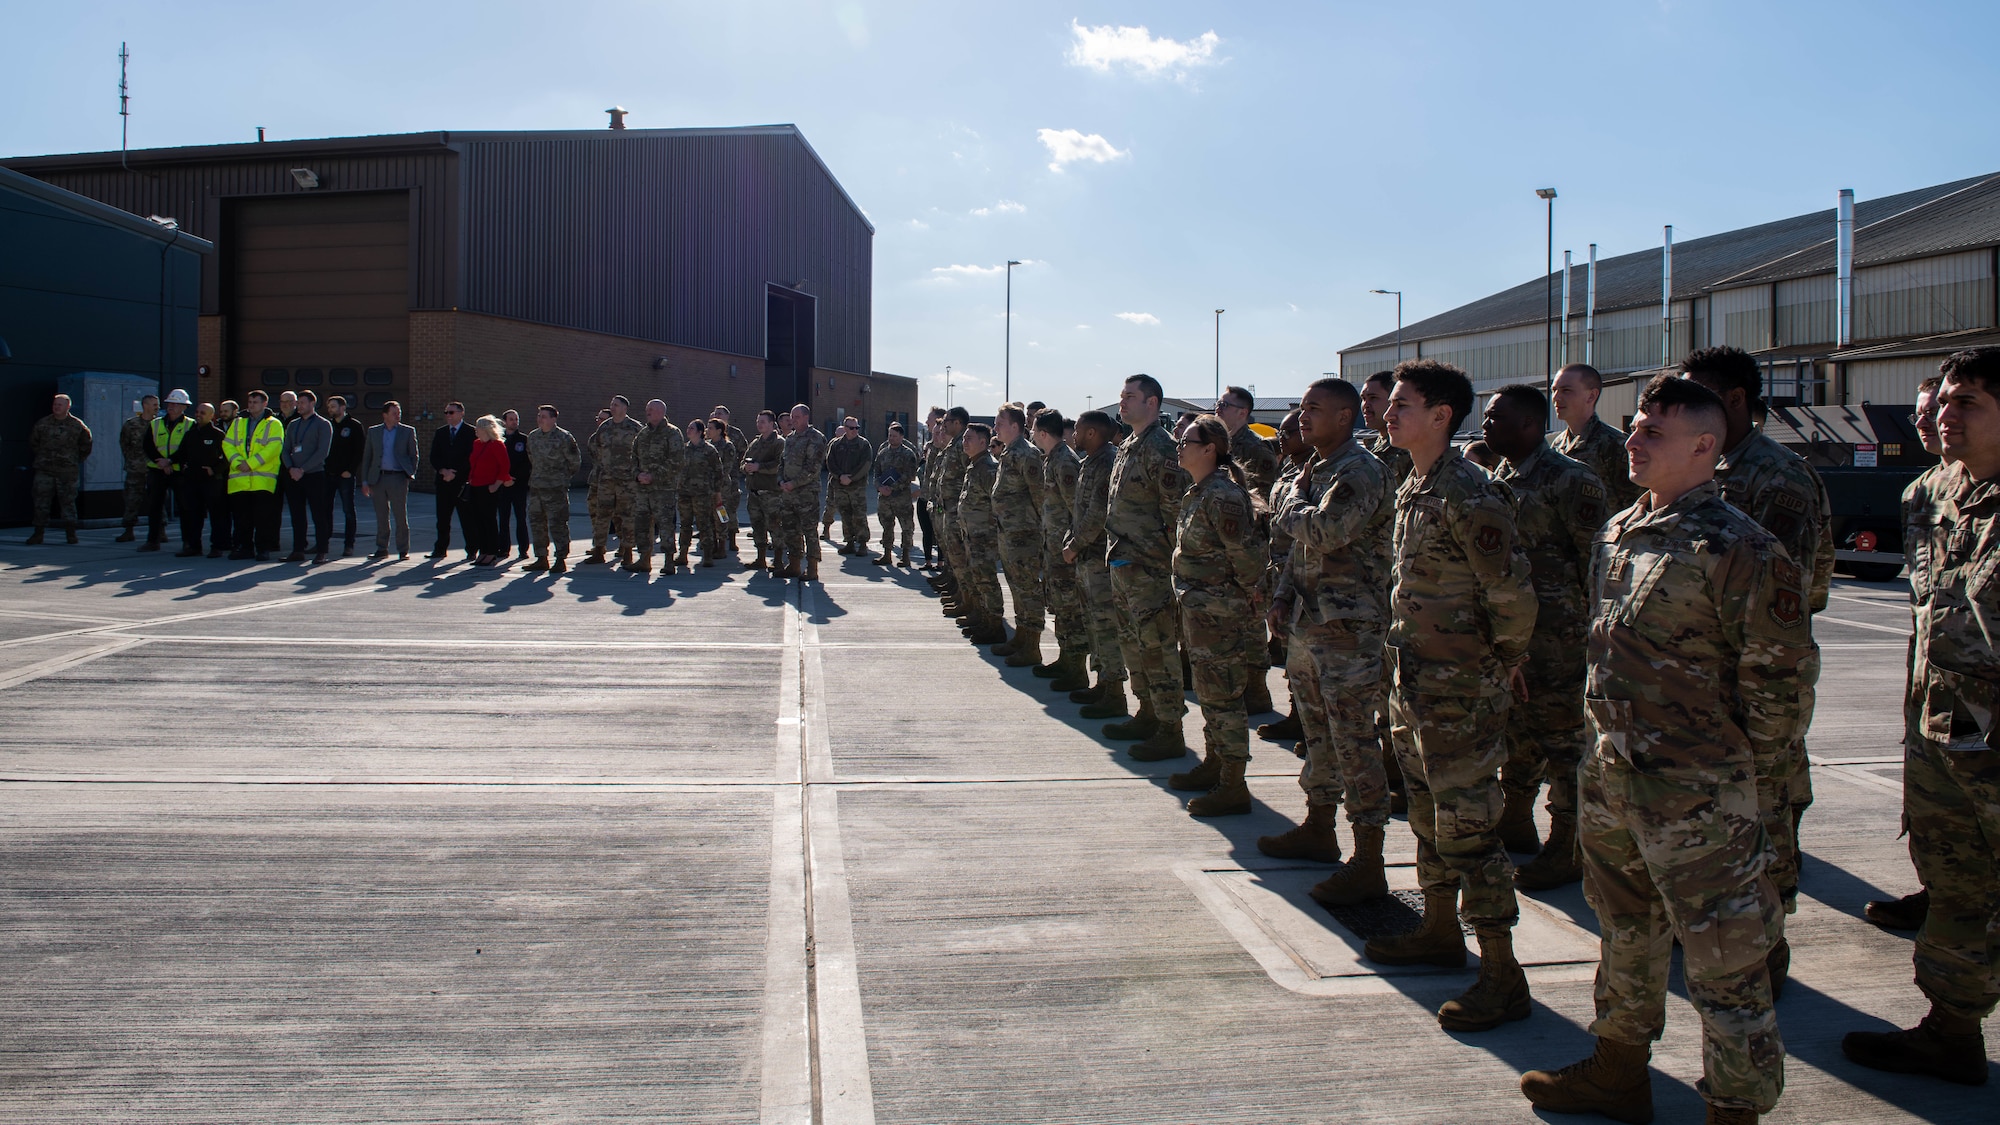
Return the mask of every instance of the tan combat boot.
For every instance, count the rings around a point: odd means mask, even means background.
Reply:
[[[811,556],[807,559],[804,577],[810,581],[819,581],[819,560],[817,556]]]
[[[1164,761],[1184,756],[1190,751],[1185,743],[1181,723],[1176,719],[1156,719],[1153,731],[1127,751],[1129,757],[1136,761]]]
[[[593,548],[589,550],[581,561],[582,565],[602,565],[605,561],[604,553],[601,549]]]
[[[1355,840],[1355,855],[1337,871],[1308,891],[1310,897],[1326,906],[1350,906],[1388,895],[1383,852],[1385,829],[1379,826],[1356,825],[1353,829]]]
[[[523,568],[524,572],[546,572],[551,568],[548,558],[544,553],[536,556],[536,560]]]
[[[1757,1125],[1761,1115],[1754,1109],[1738,1107],[1721,1107],[1709,1103],[1705,1119],[1705,1125]]]
[[[1249,669],[1250,674],[1244,696],[1245,715],[1255,715],[1274,712],[1275,708],[1268,682],[1268,670]]]
[[[1129,715],[1129,703],[1124,681],[1108,679],[1100,671],[1094,698],[1085,702],[1078,714],[1085,719],[1100,719],[1115,718]],[[1071,700],[1076,700],[1078,693],[1072,693]]]
[[[1223,760],[1211,749],[1204,752],[1203,758],[1193,769],[1172,774],[1168,777],[1168,788],[1178,791],[1206,792],[1215,788],[1221,779]]]
[[[1370,939],[1364,946],[1364,956],[1370,961],[1393,965],[1427,964],[1450,968],[1463,967],[1466,956],[1464,937],[1459,925],[1456,907],[1456,890],[1426,894],[1423,918],[1418,928],[1406,933]]]
[[[1086,656],[1081,650],[1065,654],[1057,660],[1056,671],[1049,685],[1051,691],[1066,693],[1088,688],[1090,684]]]
[[[1309,805],[1304,821],[1288,831],[1278,835],[1260,837],[1257,843],[1259,851],[1268,856],[1290,859],[1306,859],[1314,862],[1337,863],[1342,859],[1342,853],[1336,832],[1338,805]]]
[[[760,546],[757,550],[756,556],[753,562],[749,564],[749,569],[758,570],[768,569],[767,556],[767,548]]]
[[[1017,630],[1009,652],[1005,654],[1005,665],[1009,667],[1033,667],[1041,662],[1041,629]]]
[[[1150,699],[1141,692],[1134,691],[1139,703],[1137,714],[1125,722],[1107,724],[1103,729],[1104,736],[1113,740],[1128,741],[1139,741],[1152,735],[1160,726]],[[1086,709],[1085,717],[1096,717]],[[1120,701],[1124,700],[1121,687]]]
[[[1245,782],[1248,761],[1244,759],[1224,759],[1221,764],[1221,775],[1216,787],[1209,792],[1190,801],[1187,807],[1188,815],[1201,818],[1249,814],[1253,807],[1253,800]]]
[[[1497,832],[1506,851],[1527,855],[1536,854],[1540,850],[1541,842],[1534,823],[1533,810],[1536,792],[1532,791],[1524,793],[1509,791],[1505,793],[1502,816],[1497,826]]]
[[[1509,931],[1479,937],[1481,964],[1479,979],[1461,996],[1444,1004],[1438,1012],[1440,1026],[1447,1031],[1470,1032],[1490,1030],[1506,1022],[1527,1019],[1532,1010],[1528,981],[1514,954]]]
[[[637,569],[640,573],[650,573],[652,570],[652,562],[653,552],[649,549],[641,552]]]
[[[1522,1093],[1538,1108],[1554,1113],[1598,1113],[1629,1125],[1646,1125],[1655,1118],[1649,1071],[1650,1044],[1630,1045],[1599,1036],[1594,1055],[1553,1072],[1534,1070],[1523,1075],[1520,1082]]]
[[[1548,841],[1535,859],[1517,869],[1515,877],[1516,885],[1521,889],[1539,891],[1553,889],[1580,881],[1581,871],[1577,840],[1577,821],[1574,813],[1559,812],[1551,814],[1551,829]]]

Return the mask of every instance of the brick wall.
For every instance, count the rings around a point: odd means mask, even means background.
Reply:
[[[197,363],[207,369],[209,374],[198,379],[198,386],[189,389],[197,403],[204,402],[215,403],[223,399],[227,373],[225,340],[227,339],[225,317],[218,315],[206,315],[197,317]]]
[[[917,382],[911,378],[878,372],[865,376],[854,373],[817,368],[813,372],[813,413],[815,425],[828,432],[837,427],[840,418],[850,414],[864,422],[864,434],[877,444],[886,437],[886,414],[891,410],[909,413],[911,427],[923,421],[917,407]]]

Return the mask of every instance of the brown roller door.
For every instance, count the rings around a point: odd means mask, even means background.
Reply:
[[[407,397],[408,373],[409,240],[408,195],[404,191],[300,196],[239,201],[232,206],[229,243],[230,395],[238,400],[253,387],[264,387],[274,400],[281,389],[311,386],[320,394],[342,393],[361,410],[369,400]]]

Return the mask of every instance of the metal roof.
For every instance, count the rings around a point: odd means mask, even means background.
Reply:
[[[1826,243],[1827,264],[1816,272],[1830,272],[1835,209],[1827,209],[1718,234],[1674,242],[1673,298],[1679,300],[1700,296],[1724,282],[1753,276],[1761,268]],[[1405,342],[1541,323],[1545,317],[1547,276],[1538,278],[1403,327],[1400,338]],[[2000,184],[2000,174],[1970,178],[1856,203],[1856,228],[1866,229],[1961,193],[1966,195],[1965,211],[1923,212],[1940,222],[1958,222],[1977,229],[2000,224],[2000,211],[1978,209],[1971,189]],[[1597,313],[1659,305],[1661,298],[1661,247],[1598,260]],[[1587,296],[1587,262],[1572,264],[1570,313],[1573,322],[1584,315]],[[1390,331],[1342,350],[1394,345],[1398,334]],[[1916,222],[1928,225],[1932,219],[1917,217]],[[1863,240],[1857,233],[1857,252]]]
[[[1857,218],[1854,246],[1856,268],[2000,244],[2000,174],[1865,225]],[[1814,245],[1725,280],[1718,288],[1765,282],[1832,272],[1836,267],[1834,238],[1828,237]]]
[[[31,197],[119,228],[198,253],[211,253],[215,247],[210,242],[173,227],[169,227],[20,173],[0,167],[0,187]]]

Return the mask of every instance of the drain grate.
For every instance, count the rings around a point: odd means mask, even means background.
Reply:
[[[1365,941],[1414,931],[1422,923],[1423,903],[1422,891],[1413,889],[1394,889],[1386,897],[1373,899],[1351,906],[1324,906],[1325,910],[1342,926]],[[1469,935],[1473,931],[1461,921],[1461,931]]]

